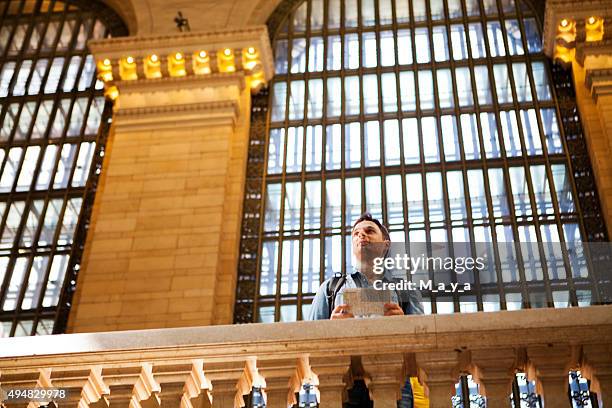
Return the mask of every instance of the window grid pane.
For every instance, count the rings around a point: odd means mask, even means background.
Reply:
[[[85,197],[89,208],[93,198],[92,189],[96,185],[106,142],[111,105],[105,101],[102,88],[96,86],[94,59],[85,49],[87,39],[107,37],[111,34],[96,16],[100,11],[87,7],[81,10],[60,0],[49,3],[12,0],[13,13],[3,16],[0,37],[0,164],[0,337],[64,332],[82,251],[76,241],[84,242],[89,210],[81,212]],[[112,13],[107,16],[116,26],[113,36],[127,35],[127,30],[117,16]]]
[[[510,0],[478,2],[474,0],[418,1],[405,2],[391,1],[317,0],[328,13],[307,42],[305,22],[306,0],[288,22],[294,28],[279,32],[275,41],[277,73],[271,84],[267,166],[264,200],[264,234],[258,237],[265,251],[257,253],[252,276],[259,274],[259,296],[248,300],[255,320],[283,320],[281,306],[297,305],[296,319],[303,319],[302,309],[310,303],[318,284],[328,275],[350,269],[350,229],[355,218],[365,210],[381,217],[394,236],[405,236],[414,241],[427,240],[494,242],[530,241],[534,242],[565,241],[571,224],[574,237],[584,232],[577,203],[576,185],[570,171],[548,61],[542,53],[540,28],[531,10]],[[473,308],[457,298],[448,311],[493,310],[487,299],[498,298],[497,309],[511,309],[515,298],[530,298],[519,271],[527,278],[526,268],[505,257],[482,284]],[[307,130],[303,148],[291,149],[291,132],[295,129],[320,129],[319,133]],[[269,245],[280,245],[275,251],[290,251],[295,267],[269,257]],[[264,278],[289,285],[288,294],[268,291],[263,295]],[[518,283],[517,293],[498,293],[497,279]],[[423,294],[433,313],[441,311],[433,293]],[[531,278],[544,282],[544,272],[560,276],[560,272],[544,267]],[[291,289],[293,274],[303,282],[301,291]],[[292,252],[286,247],[301,242],[302,251]],[[294,195],[281,206],[281,191]],[[553,305],[552,290],[544,300]],[[308,62],[305,44],[311,44]],[[325,45],[313,51],[313,43]],[[292,45],[289,59],[286,44]],[[241,321],[237,308],[236,321]]]

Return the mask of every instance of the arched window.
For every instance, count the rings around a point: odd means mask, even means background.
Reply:
[[[497,244],[495,265],[476,282],[475,296],[446,295],[423,291],[426,314],[590,304],[596,301],[596,283],[586,269],[555,254],[558,242],[573,244],[587,239],[583,213],[568,142],[549,59],[542,52],[540,18],[526,0],[310,0],[282,3],[269,21],[276,61],[276,74],[269,87],[269,101],[255,99],[251,137],[251,166],[261,159],[263,172],[248,175],[235,315],[235,322],[302,320],[320,283],[334,273],[351,269],[350,229],[354,219],[367,210],[389,227],[392,241]],[[514,242],[539,244],[526,247],[522,258]],[[261,124],[267,107],[267,131]],[[599,212],[598,203],[588,211]]]
[[[102,5],[92,1],[28,0],[12,0],[0,2],[0,262],[0,337],[58,333],[64,330],[78,271],[98,175],[100,171],[111,111],[110,103],[105,102],[102,83],[96,79],[95,63],[86,46],[88,39],[127,35],[127,30],[115,14]]]

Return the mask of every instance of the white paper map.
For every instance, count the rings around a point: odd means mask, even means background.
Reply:
[[[343,302],[351,307],[351,311],[355,317],[384,316],[384,304],[391,302],[391,292],[384,290],[378,290],[371,288],[347,288],[342,292],[343,296]]]

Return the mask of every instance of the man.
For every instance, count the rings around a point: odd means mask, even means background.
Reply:
[[[344,290],[350,288],[372,288],[374,281],[381,279],[385,281],[392,281],[388,274],[380,275],[374,273],[374,258],[386,256],[390,245],[390,237],[386,228],[376,219],[372,217],[370,213],[365,213],[357,219],[353,225],[351,237],[352,241],[352,250],[356,264],[352,272],[342,276],[337,276],[327,279],[319,288],[311,306],[309,320],[341,319],[354,317],[348,304],[336,304],[336,301]],[[415,291],[398,293],[393,291],[391,295],[393,301],[384,305],[384,316],[411,314],[423,314],[423,308],[419,293]]]
[[[337,301],[343,291],[348,288],[372,288],[375,280],[392,281],[388,274],[379,275],[374,272],[374,259],[378,257],[385,257],[389,250],[390,242],[390,235],[385,227],[369,213],[365,213],[357,219],[353,225],[351,236],[353,256],[356,264],[352,272],[345,275],[337,275],[324,281],[318,290],[311,306],[309,320],[340,319],[353,318],[354,316],[349,305]],[[392,290],[391,295],[392,301],[384,304],[384,315],[389,316],[409,314],[423,314],[423,308],[419,292],[413,291],[399,293]],[[422,395],[422,390],[415,378],[407,381],[402,389],[402,397],[398,404],[400,408],[413,408],[413,387],[415,390],[415,403],[417,398],[417,394]],[[356,384],[349,396],[348,407],[368,406],[369,399],[364,384]]]

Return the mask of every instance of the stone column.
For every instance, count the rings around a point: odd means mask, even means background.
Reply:
[[[527,348],[527,353],[529,360],[533,365],[535,369],[536,381],[538,385],[537,390],[542,397],[547,408],[565,408],[569,405],[568,395],[569,381],[568,383],[569,370],[573,358],[570,346],[558,345],[552,345],[550,346],[533,346]]]
[[[488,406],[497,407],[508,406],[509,402],[509,397],[515,372],[517,358],[515,350],[510,348],[498,349],[476,350],[471,351],[471,363],[477,367],[476,375],[473,374],[474,379],[480,386],[480,394],[486,397]]]
[[[593,369],[591,375],[582,375],[592,380],[591,387],[591,391],[597,392],[600,403],[612,405],[612,346],[603,344],[601,345],[584,345],[583,350],[584,360]]]
[[[448,408],[451,404],[451,399],[455,392],[455,385],[458,381],[458,373],[459,357],[457,352],[451,351],[441,351],[439,352],[425,352],[416,354],[416,362],[419,368],[421,384],[423,382],[430,401],[430,408]]]
[[[265,389],[266,397],[266,408],[285,408],[296,403],[294,395],[294,387],[291,386],[291,381],[295,374],[297,366],[297,359],[279,359],[277,360],[258,360],[257,365],[258,371],[265,379],[266,385]]]
[[[382,355],[366,355],[361,357],[362,364],[366,372],[366,379],[371,398],[376,408],[397,408],[397,402],[401,397],[401,389],[405,382],[406,378],[406,371],[404,365],[404,356],[401,354],[386,354]]]
[[[310,357],[309,360],[311,370],[317,377],[318,381],[317,388],[320,395],[319,406],[322,408],[334,408],[341,407],[345,399],[350,365],[350,357],[346,356],[331,356],[327,357]]]
[[[238,256],[247,153],[251,93],[272,75],[272,55],[265,27],[250,27],[242,30],[180,33],[169,36],[113,38],[91,42],[90,47],[97,63],[101,78],[105,79],[108,98],[115,98],[114,114],[76,292],[68,326],[68,332],[81,332],[205,325],[232,322],[233,299]],[[222,70],[214,63],[218,52],[227,48],[236,55],[234,71]],[[149,69],[153,58],[157,62],[155,78]],[[129,55],[132,67],[125,67]],[[240,58],[252,58],[242,65]]]

